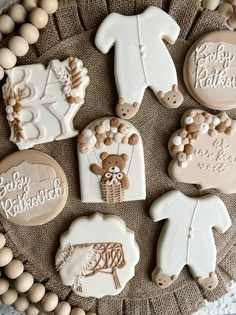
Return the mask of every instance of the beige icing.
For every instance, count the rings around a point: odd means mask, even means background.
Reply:
[[[236,156],[235,135],[235,131],[228,135],[224,132],[218,133],[214,136],[210,136],[209,133],[201,134],[198,137],[193,143],[193,148],[192,159],[185,165],[181,167],[177,159],[176,159],[171,151],[171,147],[173,140],[177,133],[177,131],[171,138],[169,144],[169,150],[173,158],[169,166],[169,173],[171,177],[180,182],[196,184],[202,189],[216,188],[224,193],[231,194],[236,192],[236,179],[235,175],[236,169]],[[187,126],[183,125],[183,131]],[[188,112],[183,116],[186,118]],[[213,118],[218,116],[211,115]],[[202,111],[198,111],[199,113],[203,113]]]
[[[236,41],[232,32],[224,31],[218,32],[210,33],[195,44],[190,50],[185,60],[184,73],[184,77],[186,85],[193,97],[197,100],[210,108],[224,110],[236,107],[236,75],[235,71],[236,67]]]

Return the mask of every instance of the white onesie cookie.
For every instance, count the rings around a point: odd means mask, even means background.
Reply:
[[[153,221],[156,222],[164,219],[168,219],[163,228],[158,243],[157,250],[156,267],[152,274],[152,278],[155,284],[162,289],[166,288],[176,280],[180,272],[185,265],[188,265],[190,271],[200,286],[207,290],[212,290],[218,285],[218,280],[215,273],[216,261],[216,249],[212,229],[213,226],[218,233],[225,233],[231,225],[231,221],[227,210],[220,197],[208,195],[200,198],[191,198],[186,196],[179,191],[171,191],[158,198],[151,206],[150,211],[150,215]]]
[[[120,118],[129,119],[133,117],[137,112],[142,101],[145,89],[149,86],[161,103],[166,107],[175,108],[181,105],[183,101],[183,97],[177,86],[177,76],[175,66],[171,57],[163,41],[164,40],[171,44],[174,44],[179,34],[180,29],[176,22],[167,14],[159,8],[153,6],[145,10],[142,14],[134,16],[125,16],[115,13],[111,13],[102,23],[97,32],[95,40],[95,44],[100,51],[105,54],[110,50],[112,46],[115,46],[115,76],[119,99],[116,109],[116,113]]]

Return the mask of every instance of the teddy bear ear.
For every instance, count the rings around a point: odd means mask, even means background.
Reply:
[[[177,92],[178,90],[178,88],[176,84],[174,84],[172,88],[173,91]]]
[[[109,154],[106,152],[102,152],[100,155],[101,160],[104,160]]]
[[[128,156],[127,154],[122,154],[121,156],[124,161],[127,161],[129,157]]]
[[[215,272],[210,272],[209,275],[210,277],[214,277],[215,276]]]
[[[122,97],[120,97],[118,103],[120,104],[124,104],[124,98]]]
[[[203,278],[202,277],[198,277],[197,279],[197,283],[200,284],[203,282]]]
[[[157,268],[157,273],[160,274],[158,273],[162,273],[162,268],[160,267]]]
[[[134,102],[133,105],[134,108],[138,108],[139,107],[139,103],[138,102]]]
[[[177,275],[172,275],[171,278],[172,282],[173,281],[177,279]]]
[[[158,97],[162,99],[163,97],[164,99],[164,92],[163,91],[159,91],[157,94]]]

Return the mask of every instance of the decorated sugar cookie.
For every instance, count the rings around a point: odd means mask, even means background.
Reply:
[[[116,118],[101,118],[93,122],[86,128],[82,132],[78,137],[78,149],[81,193],[81,200],[84,202],[105,202],[109,203],[136,200],[141,200],[146,198],[144,158],[142,139],[139,132],[129,122]]]
[[[234,32],[230,31],[218,31],[207,34],[194,44],[188,53],[186,57],[184,68],[184,78],[186,86],[193,97],[199,102],[210,108],[218,110],[226,110],[236,108],[236,77],[235,73],[236,63],[236,40]]]
[[[236,193],[236,179],[235,175],[236,167],[236,148],[235,144],[236,138],[236,121],[230,119],[225,112],[215,115],[210,114],[201,110],[189,110],[184,115],[182,121],[182,128],[175,132],[171,137],[169,141],[169,151],[173,159],[169,166],[169,175],[177,181],[187,183],[195,184],[201,189],[206,189],[215,188],[226,194]]]
[[[164,40],[170,44],[174,44],[179,34],[180,29],[176,22],[167,14],[159,8],[152,6],[147,9],[141,14],[134,16],[125,16],[115,13],[111,13],[101,24],[97,32],[95,40],[95,44],[100,51],[105,54],[110,50],[112,46],[115,46],[115,76],[119,100],[116,109],[116,113],[120,118],[129,119],[133,117],[138,112],[146,88],[150,87],[160,102],[165,106],[169,108],[175,108],[181,105],[183,101],[183,96],[178,88],[176,69],[172,59],[163,41]]]
[[[156,267],[152,274],[152,280],[160,289],[164,289],[170,286],[176,279],[184,266],[187,264],[193,277],[202,288],[210,291],[216,288],[218,281],[215,271],[216,263],[216,248],[214,240],[212,228],[220,233],[224,233],[231,227],[231,220],[224,204],[219,197],[209,195],[199,198],[191,198],[186,196],[179,191],[170,191],[159,198],[151,205],[150,212],[151,219],[155,222],[165,219],[167,220],[162,230],[157,246]]]
[[[33,150],[26,150],[14,153],[8,156],[0,162],[0,212],[3,217],[15,224],[28,226],[39,225],[46,223],[55,218],[62,210],[66,203],[68,195],[68,186],[66,177],[63,171],[57,162],[49,156],[41,152]]]
[[[83,297],[93,297],[100,298],[106,295],[117,295],[122,291],[127,283],[135,275],[135,266],[139,260],[139,248],[134,237],[134,233],[126,227],[124,221],[117,216],[96,214],[90,217],[80,217],[73,222],[68,231],[63,234],[60,241],[60,247],[56,256],[56,267],[59,272],[62,282],[65,286],[70,286],[75,293]]]
[[[70,57],[64,61],[52,60],[46,69],[42,64],[19,66],[5,72],[8,76],[6,84],[3,87],[3,96],[6,107],[7,118],[11,131],[10,140],[15,143],[20,150],[31,148],[37,144],[50,142],[56,140],[61,140],[77,136],[78,132],[73,128],[73,120],[84,101],[86,88],[89,83],[89,78],[87,74],[87,70],[83,65],[82,61],[76,58]]]

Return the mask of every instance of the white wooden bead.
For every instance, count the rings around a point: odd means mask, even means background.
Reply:
[[[38,315],[39,314],[39,310],[33,305],[29,305],[29,306],[26,311],[26,315]]]
[[[55,309],[57,306],[59,301],[58,297],[55,293],[49,292],[44,296],[44,297],[41,303],[43,310],[43,311],[47,312],[51,312],[51,311],[55,310]]]
[[[214,10],[219,6],[220,2],[220,0],[203,0],[202,5],[205,9]]]
[[[33,277],[30,273],[26,272],[24,272],[20,277],[16,279],[15,283],[15,287],[18,292],[23,293],[27,292],[32,286],[34,282],[34,278]]]
[[[18,295],[17,291],[15,289],[11,288],[1,296],[1,300],[3,304],[7,305],[11,305],[14,304],[17,299]]]
[[[9,279],[15,279],[17,278],[22,274],[24,270],[24,266],[22,262],[18,260],[14,259],[4,268],[4,271],[6,275]]]
[[[8,12],[9,15],[15,23],[21,23],[21,24],[25,22],[27,17],[27,13],[26,10],[23,5],[19,4],[15,4],[11,6]]]
[[[52,14],[56,12],[58,8],[58,1],[56,0],[40,0],[39,2],[39,6],[48,14]]]
[[[7,247],[2,247],[4,248],[0,249],[0,267],[4,267],[9,264],[12,260],[13,256],[12,250],[11,249]]]
[[[19,32],[20,36],[22,36],[28,43],[29,44],[33,44],[37,42],[39,37],[39,32],[38,30],[33,24],[29,23],[25,23],[20,27]]]
[[[86,315],[84,310],[80,308],[74,308],[71,313],[71,315]]]
[[[39,8],[34,8],[30,13],[29,18],[30,22],[34,25],[39,29],[41,29],[45,27],[47,25],[48,21],[48,16],[46,12],[43,9]]]
[[[231,4],[227,3],[222,3],[218,8],[218,10],[217,10],[219,14],[225,18],[227,20],[232,16],[233,12],[233,6]]]
[[[54,314],[57,315],[70,315],[71,311],[71,307],[69,303],[67,302],[63,302],[65,301],[61,302],[60,302],[56,308]]]
[[[10,283],[9,282],[8,280],[4,278],[0,278],[0,295],[3,295],[9,288]]]
[[[29,306],[29,302],[27,298],[24,296],[18,296],[18,297],[15,303],[14,302],[14,307],[16,310],[16,311],[20,312],[24,312],[28,307]]]
[[[29,45],[27,41],[22,37],[20,36],[14,36],[9,40],[8,45],[9,49],[18,57],[21,57],[26,55],[29,49]]]
[[[1,66],[5,69],[10,69],[14,67],[17,61],[17,59],[16,57],[10,49],[3,47],[4,48],[0,48],[0,66]]]
[[[13,32],[15,27],[15,24],[11,17],[5,14],[4,14],[0,16],[0,32],[4,34],[9,34]]]
[[[32,9],[37,7],[37,2],[39,1],[35,0],[23,0],[23,3],[22,3],[27,12],[30,12]]]
[[[4,235],[5,234],[0,233],[0,249],[4,247],[6,243],[6,239]]]
[[[44,285],[40,283],[35,283],[31,288],[27,294],[28,295],[28,299],[33,303],[37,303],[42,300],[43,296],[44,297],[46,290]]]

